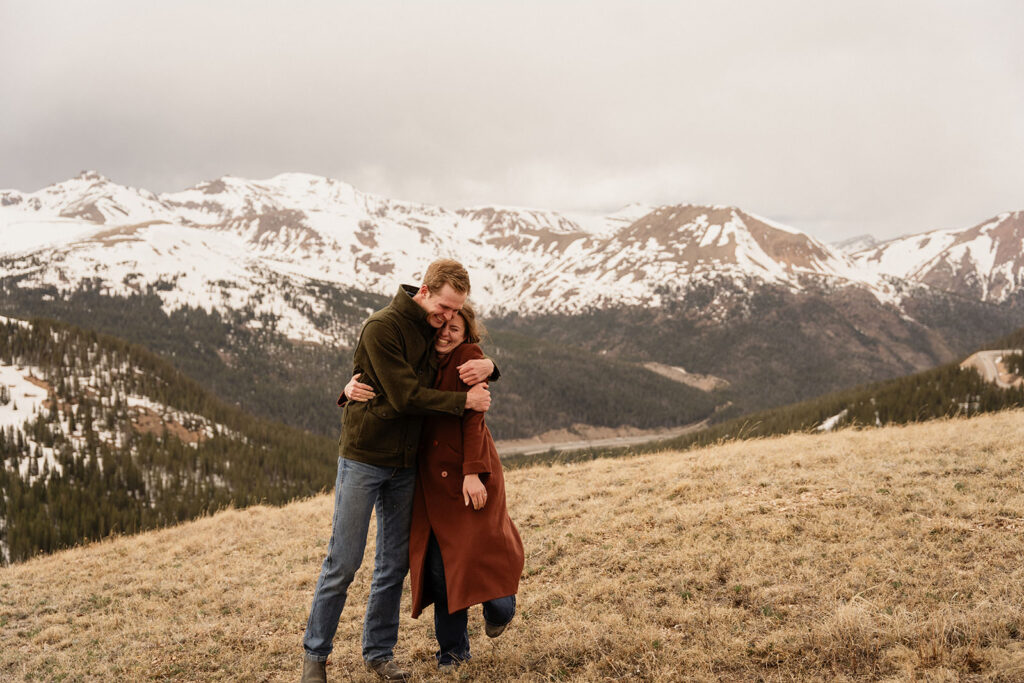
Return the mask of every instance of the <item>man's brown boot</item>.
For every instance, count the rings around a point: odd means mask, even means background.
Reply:
[[[308,658],[304,658],[304,663],[301,683],[327,683],[326,670],[326,661],[316,661]]]
[[[409,673],[401,668],[392,660],[376,660],[374,661],[366,661],[366,667],[377,675],[381,679],[387,681],[408,681],[411,677]]]

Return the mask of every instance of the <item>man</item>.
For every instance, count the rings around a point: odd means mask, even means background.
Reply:
[[[362,653],[366,666],[384,680],[407,680],[408,676],[392,659],[397,636],[402,586],[408,567],[408,539],[415,478],[415,460],[423,414],[461,414],[466,410],[487,411],[491,399],[484,380],[494,372],[494,363],[487,359],[470,362],[459,368],[464,382],[474,385],[467,393],[432,390],[437,368],[431,352],[435,333],[460,310],[470,291],[469,275],[458,262],[445,259],[430,264],[419,289],[403,285],[388,306],[372,315],[364,323],[354,354],[354,365],[370,401],[346,403],[344,395],[338,404],[345,405],[331,537],[316,587],[303,642],[305,653],[302,682],[326,682],[325,667],[350,585],[364,554],[371,510],[377,509],[377,526],[375,564],[364,622]]]

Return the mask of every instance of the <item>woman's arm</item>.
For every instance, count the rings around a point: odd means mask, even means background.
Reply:
[[[483,413],[467,409],[463,415],[461,421],[462,430],[463,462],[462,470],[464,475],[463,490],[464,501],[467,506],[471,504],[478,510],[486,505],[486,490],[480,475],[488,475],[490,470],[488,445],[486,441],[486,430]],[[485,358],[481,350],[476,344],[464,344],[459,348],[460,358],[453,359],[463,364],[472,360]]]
[[[373,399],[376,395],[371,386],[358,381],[361,377],[361,373],[358,373],[353,376],[345,387],[341,396],[338,401],[338,405],[344,405],[348,400],[362,402]]]

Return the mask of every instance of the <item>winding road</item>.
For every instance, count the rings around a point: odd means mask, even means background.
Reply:
[[[969,357],[960,364],[961,368],[974,368],[987,381],[992,382],[1002,388],[1009,388],[1018,385],[1022,379],[1008,372],[1002,362],[1002,357],[1019,352],[1018,350],[991,350],[978,352]]]
[[[667,439],[703,429],[707,426],[707,420],[681,427],[639,435],[583,440],[523,444],[515,442],[501,441],[495,443],[499,456],[505,456],[521,454],[530,455],[545,453],[552,450],[558,451],[579,450],[590,448],[629,446],[651,441]]]

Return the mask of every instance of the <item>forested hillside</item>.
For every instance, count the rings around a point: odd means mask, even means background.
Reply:
[[[277,423],[255,418],[212,397],[204,388],[149,351],[119,339],[44,320],[22,321],[0,321],[0,365],[6,390],[0,396],[0,546],[4,561],[16,561],[119,531],[127,533],[178,522],[230,504],[280,503],[332,486],[336,454],[335,441]]]
[[[24,318],[34,316],[54,318],[126,339],[158,353],[219,397],[257,415],[333,438],[338,436],[341,418],[335,402],[351,371],[351,349],[290,340],[277,331],[278,321],[271,315],[257,316],[250,308],[224,313],[186,306],[167,315],[154,288],[131,296],[111,296],[96,282],[84,281],[73,291],[21,288],[16,277],[0,278],[0,313]],[[498,361],[503,376],[494,387],[495,406],[487,421],[496,438],[519,438],[582,424],[612,427],[627,425],[642,427],[676,426],[702,420],[731,399],[720,392],[709,394],[647,371],[639,364],[619,360],[613,355],[583,349],[587,339],[566,340],[560,335],[526,335],[495,328],[482,347]],[[356,328],[371,311],[387,304],[388,298],[354,291],[342,292],[327,286],[307,294],[327,302],[331,313],[324,328],[341,320]]]
[[[865,385],[782,407],[762,411],[727,420],[700,431],[667,440],[651,442],[638,447],[586,450],[537,456],[512,456],[503,460],[510,467],[533,464],[539,461],[566,462],[633,453],[699,447],[720,442],[801,432],[828,431],[845,427],[877,427],[927,421],[937,418],[959,416],[969,417],[983,413],[1024,406],[1024,385],[1005,389],[985,380],[975,369],[963,369],[955,362],[900,378]],[[987,346],[1001,349],[1024,348],[1024,328]],[[1014,355],[1007,361],[1011,369],[1024,370],[1023,355]]]
[[[821,395],[873,382],[897,378],[945,364],[1024,324],[1024,303],[1017,301],[999,307],[943,292],[933,292],[927,297],[910,296],[905,303],[913,311],[912,318],[879,303],[863,291],[809,286],[800,296],[774,286],[760,286],[751,297],[742,288],[730,289],[730,282],[723,281],[711,286],[694,286],[661,309],[635,307],[589,311],[577,315],[511,316],[493,321],[492,327],[583,349],[639,361],[655,361],[721,377],[732,384],[721,396],[732,404],[729,411],[717,414],[718,420],[808,400]],[[720,320],[707,320],[705,310],[714,306],[724,306],[732,311]]]

